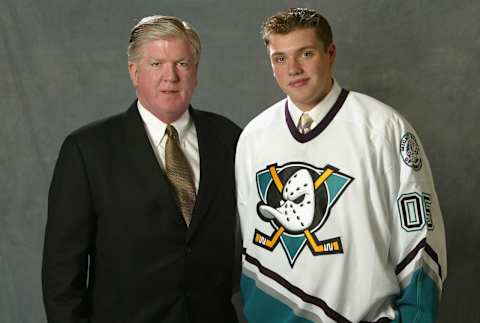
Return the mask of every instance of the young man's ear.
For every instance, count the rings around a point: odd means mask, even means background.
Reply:
[[[335,62],[336,56],[336,47],[334,43],[333,42],[328,46],[327,51],[327,52],[330,57],[330,64],[333,64]]]

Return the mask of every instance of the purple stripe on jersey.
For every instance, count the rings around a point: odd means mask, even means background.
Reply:
[[[341,93],[334,104],[325,116],[315,128],[305,134],[301,134],[298,130],[295,124],[292,119],[288,109],[288,100],[286,100],[285,105],[285,115],[287,124],[291,134],[298,142],[303,143],[307,142],[319,135],[330,123],[343,105],[348,95],[349,91],[344,89],[342,89]]]
[[[427,238],[423,238],[417,245],[397,266],[395,272],[397,276],[416,256],[422,249],[425,249],[426,253],[434,260],[438,267],[439,276],[442,278],[442,269],[440,264],[438,260],[438,256],[431,246],[427,244],[426,239]]]
[[[352,323],[350,321],[337,312],[331,308],[321,299],[312,295],[308,294],[296,286],[295,286],[289,282],[284,278],[278,274],[267,268],[262,265],[259,260],[247,254],[244,247],[243,252],[245,256],[245,260],[257,267],[262,274],[270,278],[285,288],[291,293],[301,298],[304,302],[312,304],[317,306],[322,309],[327,316],[333,320],[339,323]]]
[[[442,269],[439,263],[438,256],[431,246],[428,244],[426,244],[425,249],[426,253],[433,259],[438,266],[439,274],[439,275],[442,279]]]

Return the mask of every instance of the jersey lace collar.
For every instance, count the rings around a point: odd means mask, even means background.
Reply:
[[[298,130],[290,114],[288,107],[288,100],[285,101],[285,116],[288,127],[291,134],[297,141],[301,143],[305,143],[311,140],[320,134],[330,123],[341,108],[347,97],[349,92],[348,90],[343,89],[335,102],[323,119],[310,131],[306,134],[301,134]]]

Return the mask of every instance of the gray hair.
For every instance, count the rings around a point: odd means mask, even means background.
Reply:
[[[199,62],[201,51],[201,42],[198,34],[190,24],[175,17],[169,16],[154,15],[142,18],[132,29],[130,33],[130,37],[127,52],[129,62],[134,62],[141,58],[142,53],[141,52],[142,46],[149,41],[162,40],[174,38],[182,38],[188,41],[196,64],[200,63]]]

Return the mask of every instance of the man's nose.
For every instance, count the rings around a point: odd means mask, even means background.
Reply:
[[[165,64],[164,66],[162,78],[164,81],[173,82],[177,82],[179,79],[178,75],[177,66],[175,63],[171,63],[169,64]]]
[[[303,69],[301,65],[296,58],[292,58],[287,61],[288,73],[291,76],[301,74],[303,71]]]

